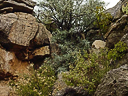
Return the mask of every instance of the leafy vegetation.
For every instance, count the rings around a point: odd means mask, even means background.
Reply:
[[[122,12],[128,14],[128,2],[126,2],[126,3],[122,5]]]
[[[19,95],[22,96],[50,96],[52,91],[52,88],[56,79],[55,77],[55,73],[58,73],[64,71],[68,71],[68,74],[63,74],[64,79],[65,77],[65,81],[68,85],[75,86],[81,86],[85,88],[85,90],[89,90],[90,94],[94,93],[103,76],[111,69],[110,63],[111,59],[116,60],[123,57],[124,53],[127,49],[126,45],[122,42],[116,43],[115,48],[109,51],[107,49],[103,49],[97,54],[93,52],[94,53],[89,53],[90,44],[88,40],[86,38],[86,31],[89,27],[94,25],[101,30],[99,34],[104,33],[107,31],[108,25],[110,22],[111,17],[110,14],[108,14],[104,13],[104,3],[99,0],[43,0],[39,5],[41,9],[39,12],[37,17],[38,21],[44,23],[51,32],[52,30],[52,34],[53,36],[52,41],[53,43],[57,43],[60,51],[57,55],[53,53],[53,58],[46,58],[45,60],[45,64],[41,66],[38,70],[34,70],[32,66],[31,71],[31,75],[29,76],[27,75],[20,79],[18,83],[14,84],[15,83],[10,83],[16,88]]]
[[[80,36],[76,35],[75,31],[73,30],[66,31],[62,31],[56,30],[58,31],[53,32],[53,35],[52,42],[56,42],[58,45],[61,51],[60,52],[57,56],[57,54],[52,54],[54,58],[52,59],[50,58],[46,61],[49,61],[46,63],[52,65],[52,66],[55,70],[60,71],[60,69],[62,69],[66,71],[70,69],[69,68],[70,63],[74,63],[75,59],[77,59],[76,55],[80,52],[79,51],[87,50],[90,46],[88,41],[86,39],[82,39],[82,36],[80,39]]]
[[[110,61],[107,57],[107,53],[106,49],[102,50],[98,54],[94,53],[88,54],[86,51],[83,55],[81,54],[77,55],[77,58],[75,62],[75,66],[74,64],[72,65],[71,63],[70,68],[70,70],[68,74],[65,74],[64,72],[63,77],[64,77],[67,84],[73,86],[81,86],[85,88],[85,90],[89,90],[90,94],[93,94],[94,93],[96,89],[98,84],[100,83],[101,79],[104,75],[105,74],[110,70],[110,69],[109,65]]]
[[[55,24],[57,29],[63,30],[67,30],[67,31],[71,29],[72,28],[76,28],[74,29],[80,32],[85,32],[87,27],[91,25],[94,21],[96,19],[95,14],[96,6],[103,6],[104,4],[104,2],[102,2],[99,0],[44,0],[40,2],[38,6],[40,6],[41,9],[38,12],[38,16],[37,16],[39,21],[45,24],[46,25],[55,23],[53,24]]]
[[[120,59],[125,55],[125,51],[128,49],[126,43],[120,41],[116,44],[115,45],[114,49],[111,49],[108,53],[108,58],[111,59],[115,60]]]
[[[24,77],[19,79],[18,82],[14,83],[15,82],[11,82],[10,85],[14,85],[13,86],[16,90],[18,94],[18,96],[51,96],[52,88],[56,79],[55,77],[55,73],[50,66],[41,66],[38,70],[34,70],[33,68],[33,64],[30,68],[31,71],[31,75],[24,75]]]
[[[95,26],[100,29],[99,34],[99,35],[104,34],[106,33],[104,32],[107,32],[109,26],[108,26],[111,22],[112,17],[111,14],[103,12],[106,10],[102,7],[104,6],[97,6],[96,9],[95,14],[96,12],[96,19],[94,23]]]

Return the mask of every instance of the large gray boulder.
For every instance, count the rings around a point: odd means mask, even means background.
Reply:
[[[114,69],[108,72],[104,77],[101,82],[98,86],[95,93],[95,96],[128,96],[128,64],[126,64],[120,67],[121,68]]]

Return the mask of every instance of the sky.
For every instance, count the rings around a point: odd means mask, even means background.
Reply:
[[[107,3],[110,3],[106,6],[107,10],[109,8],[111,8],[117,4],[120,0],[101,0]]]
[[[106,9],[111,8],[117,4],[120,0],[101,0],[104,1],[107,3],[109,3],[106,7]],[[35,1],[42,1],[40,0],[32,0]]]

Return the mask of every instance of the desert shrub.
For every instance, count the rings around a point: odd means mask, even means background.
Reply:
[[[38,70],[34,70],[32,66],[31,69],[32,72],[31,75],[23,75],[25,76],[21,78],[14,84],[15,83],[11,83],[9,84],[13,85],[13,88],[14,86],[18,95],[19,96],[51,96],[52,88],[54,84],[56,78],[55,77],[55,73],[50,66],[43,65],[45,66],[41,66]]]
[[[102,7],[104,6],[97,6],[95,11],[96,17],[96,19],[94,23],[93,23],[96,27],[100,29],[100,31],[99,35],[101,35],[101,33],[104,34],[106,33],[108,29],[111,22],[112,18],[111,14],[103,12],[106,10]]]
[[[108,59],[110,59],[115,60],[120,59],[125,55],[125,51],[128,49],[126,43],[119,41],[118,43],[114,45],[114,48],[109,51],[108,54]]]
[[[58,44],[60,51],[61,52],[57,55],[58,54],[52,54],[53,56],[51,57],[55,57],[53,59],[49,58],[48,57],[46,61],[47,66],[48,64],[52,66],[57,72],[60,71],[64,71],[69,70],[69,66],[70,64],[75,62],[75,59],[78,57],[76,57],[80,50],[81,51],[86,50],[90,47],[89,42],[85,39],[80,38],[79,33],[77,33],[73,28],[72,30],[66,31],[67,30],[63,31],[58,30],[54,32],[53,33],[52,42],[56,42]]]
[[[86,51],[82,56],[80,52],[78,56],[77,54],[77,60],[75,62],[75,66],[74,64],[70,64],[70,70],[68,74],[65,74],[64,72],[63,76],[65,79],[65,81],[68,85],[73,86],[81,86],[85,88],[85,90],[88,90],[90,94],[93,94],[95,91],[102,78],[106,72],[110,70],[109,64],[110,62],[107,58],[107,51],[105,50],[100,50],[102,51],[98,54],[93,53],[89,54],[88,55]]]

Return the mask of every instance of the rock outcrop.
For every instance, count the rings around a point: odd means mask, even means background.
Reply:
[[[9,79],[13,79],[14,80],[25,73],[25,74],[29,74],[29,66],[31,62],[37,62],[40,58],[40,60],[42,63],[45,57],[45,56],[49,56],[51,53],[50,44],[51,34],[46,28],[43,24],[37,22],[35,17],[32,15],[33,11],[33,9],[36,3],[31,0],[0,0],[0,14],[1,12],[0,16],[0,61],[0,80],[6,80],[8,82]],[[1,96],[10,96],[10,87],[5,85],[1,86],[0,84],[0,92]]]
[[[104,78],[102,79],[101,84],[100,83],[95,93],[95,96],[128,96],[128,64],[121,66],[120,68],[114,69],[108,72]]]
[[[37,61],[34,59],[39,57],[43,60],[45,55],[49,56],[51,52],[50,49],[50,39],[52,35],[51,34],[45,27],[43,24],[37,22],[35,17],[32,15],[34,6],[35,6],[35,2],[34,2],[30,0],[0,0],[0,12],[5,11],[7,11],[3,14],[0,14],[0,54],[1,52],[0,57],[0,79],[3,79],[7,77],[12,77],[16,75],[14,74],[21,73],[27,73],[27,67],[31,61]]]
[[[122,12],[122,6],[125,6],[126,5],[128,1],[126,0],[120,0],[117,4],[117,5],[112,8],[109,9],[105,12],[111,13],[112,17],[113,15],[113,20],[110,26],[108,31],[105,35],[104,37],[107,41],[106,42],[106,46],[110,48],[113,48],[115,43],[119,42],[123,35],[124,36],[128,31],[128,22],[127,24],[128,19],[128,15]]]
[[[31,0],[0,0],[0,13],[4,13],[13,12],[20,12],[33,13],[33,9],[36,3]]]
[[[108,31],[105,35],[104,37],[107,39],[106,43],[107,41],[106,45],[107,47],[112,48],[114,47],[114,43],[115,45],[118,41],[119,42],[123,35],[124,36],[128,31],[128,22],[127,24],[128,19],[128,15],[123,15],[122,17],[115,22],[111,24],[111,25]]]

